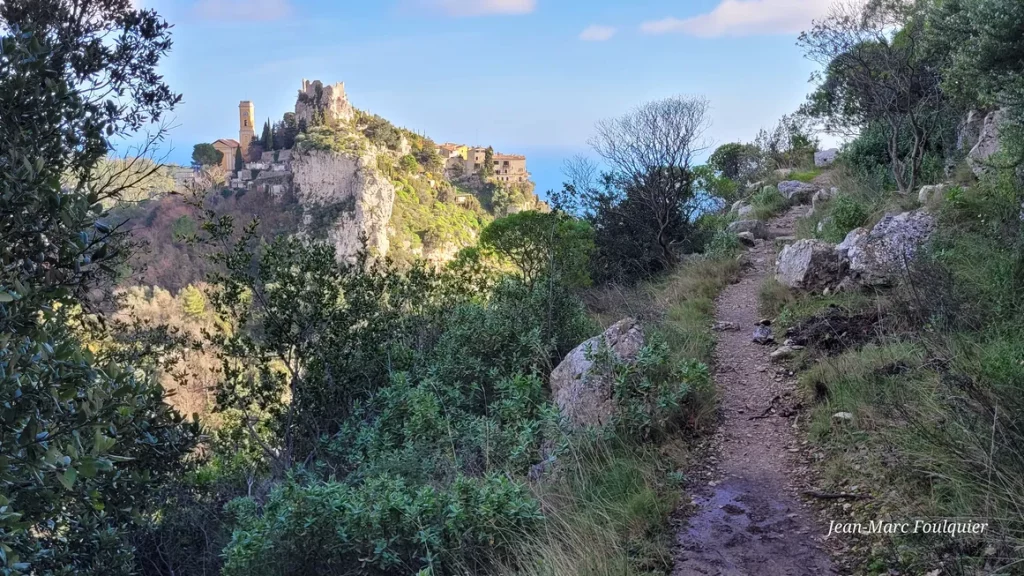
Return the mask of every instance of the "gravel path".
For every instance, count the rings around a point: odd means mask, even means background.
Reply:
[[[732,329],[719,330],[716,351],[716,383],[721,395],[722,423],[714,441],[712,479],[693,500],[696,510],[678,534],[679,549],[674,576],[705,575],[735,576],[746,575],[786,576],[833,574],[829,557],[819,544],[826,532],[817,524],[810,510],[796,497],[799,481],[798,444],[792,418],[797,400],[792,380],[768,360],[773,347],[754,344],[751,335],[759,322],[758,295],[763,280],[773,271],[776,252],[773,241],[764,241],[748,252],[749,263],[739,281],[726,289],[717,301],[716,322],[731,323]],[[772,237],[791,235],[796,215],[808,208],[798,207],[769,223]]]

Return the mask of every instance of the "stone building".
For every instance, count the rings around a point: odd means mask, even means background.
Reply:
[[[530,177],[526,167],[526,157],[522,155],[493,154],[494,171],[494,178],[500,182],[513,183],[522,183],[527,181]]]
[[[221,162],[221,167],[227,172],[232,172],[235,168],[236,151],[240,148],[240,143],[233,139],[219,139],[213,143],[214,148],[223,154]]]
[[[493,166],[493,178],[499,182],[508,183],[522,183],[528,181],[531,176],[527,170],[525,156],[493,153],[492,160]],[[450,162],[464,162],[463,173],[467,175],[473,175],[480,174],[486,162],[487,148],[481,147],[467,148],[466,156],[461,157],[457,156],[446,161],[446,166],[450,167]]]

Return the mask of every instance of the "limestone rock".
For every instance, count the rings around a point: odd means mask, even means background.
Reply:
[[[812,195],[819,190],[815,185],[797,181],[784,181],[779,183],[778,190],[790,201],[794,203],[806,203],[811,200]]]
[[[739,220],[728,224],[727,231],[738,235],[745,232],[749,232],[757,239],[767,239],[768,235],[768,231],[764,222],[757,220]]]
[[[357,156],[325,151],[313,151],[297,155],[292,162],[293,178],[296,196],[304,210],[302,232],[307,237],[323,239],[334,245],[338,260],[352,262],[363,247],[363,237],[371,255],[383,257],[390,248],[387,231],[395,200],[395,189],[392,183],[376,169],[376,158],[372,155]]]
[[[573,428],[602,426],[610,422],[616,411],[616,407],[613,395],[613,378],[596,367],[593,355],[598,354],[602,341],[615,362],[630,363],[635,361],[645,342],[644,332],[638,321],[632,318],[626,318],[613,325],[602,334],[584,342],[570,352],[551,374],[550,383],[554,401]]]
[[[756,239],[753,233],[749,232],[740,232],[737,236],[740,242],[746,246],[751,247],[756,246]]]
[[[732,205],[730,209],[730,213],[737,215],[738,218],[743,219],[748,218],[753,211],[753,207],[743,201],[738,201]]]
[[[796,356],[797,352],[804,349],[804,346],[794,345],[783,345],[771,353],[769,356],[772,362],[778,362],[790,359]]]
[[[968,154],[968,162],[976,176],[980,178],[992,169],[987,165],[991,158],[1001,150],[1000,139],[1000,133],[1002,125],[1006,118],[1007,111],[1002,109],[990,113],[985,117],[978,138],[977,142]]]
[[[836,251],[848,260],[851,277],[862,285],[873,285],[886,284],[892,281],[930,238],[936,227],[935,218],[922,208],[911,212],[907,212],[896,215],[888,214],[869,231],[862,227],[850,232],[841,244],[836,247]]]
[[[322,116],[322,120],[329,123],[350,120],[355,116],[355,110],[349,102],[345,90],[344,82],[326,86],[320,80],[310,81],[304,79],[295,106],[295,114],[296,122],[303,120],[310,126],[314,125],[317,118]]]
[[[834,198],[838,193],[838,189],[834,187],[827,190],[823,189],[815,192],[812,198],[812,209],[816,211],[821,208],[824,203]]]
[[[921,204],[926,206],[940,203],[944,198],[950,186],[943,184],[938,185],[924,186],[919,191],[918,199]]]
[[[761,345],[767,345],[775,342],[770,326],[764,325],[759,325],[755,330],[752,337],[752,342]]]
[[[832,165],[835,161],[838,155],[839,151],[836,147],[831,149],[815,152],[814,159],[816,167],[826,167]]]
[[[776,279],[782,284],[790,288],[811,291],[820,291],[837,284],[841,279],[846,270],[847,264],[845,260],[837,251],[834,245],[820,240],[803,239],[785,247],[779,255],[776,266]]]

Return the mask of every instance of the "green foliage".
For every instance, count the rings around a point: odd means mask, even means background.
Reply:
[[[301,151],[327,151],[339,153],[360,154],[366,150],[366,140],[362,136],[344,128],[333,128],[321,125],[315,125],[303,133],[298,134],[295,139],[296,147]]]
[[[760,151],[755,146],[748,144],[731,143],[722,145],[708,158],[708,165],[723,177],[740,183],[757,170]]]
[[[537,506],[523,487],[498,474],[477,478],[457,477],[443,491],[429,486],[411,486],[400,478],[382,475],[355,487],[336,483],[318,483],[307,487],[289,482],[272,493],[260,516],[244,519],[242,528],[236,531],[226,553],[225,575],[275,576],[300,573],[364,573],[375,574],[406,573],[455,574],[464,569],[474,570],[510,549],[509,535],[523,532],[542,519]]]
[[[269,118],[264,125],[261,137],[262,146],[264,151],[269,151],[274,150],[274,135]]]
[[[742,187],[740,183],[723,175],[718,175],[710,165],[694,167],[695,189],[710,201],[721,201],[726,204],[730,204],[738,200]]]
[[[638,354],[635,363],[623,364],[615,361],[615,357],[603,346],[591,352],[596,365],[613,379],[618,411],[615,417],[615,425],[624,437],[633,436],[645,441],[662,439],[687,427],[690,423],[686,417],[689,412],[683,407],[697,391],[706,392],[712,388],[711,378],[707,366],[693,359],[685,359],[672,366],[670,349],[662,337],[655,332]]]
[[[203,293],[193,285],[189,285],[183,291],[181,295],[183,311],[188,315],[195,317],[201,316],[205,313],[206,307],[206,299]]]
[[[716,258],[727,257],[735,257],[743,248],[736,234],[722,230],[718,230],[714,234],[704,250],[708,256]]]
[[[870,213],[866,205],[853,197],[843,194],[839,194],[830,201],[826,214],[820,237],[833,242],[841,242],[851,230],[867,225]]]
[[[241,148],[235,148],[234,169],[236,171],[240,171],[244,169],[244,160],[242,156]]]
[[[404,156],[399,159],[399,166],[405,173],[416,174],[423,171],[422,167],[413,155],[409,154]]]
[[[483,166],[481,170],[481,176],[485,179],[492,177],[494,174],[494,151],[492,147],[488,147],[485,151]]]
[[[4,176],[0,180],[0,308],[0,394],[3,406],[4,446],[0,466],[3,511],[0,515],[0,571],[6,574],[134,574],[131,533],[154,507],[154,488],[181,470],[183,456],[194,447],[197,432],[163,401],[163,390],[152,380],[153,357],[140,359],[111,342],[103,325],[81,311],[85,294],[102,290],[124,264],[123,236],[105,223],[104,205],[117,202],[120,189],[79,185],[62,190],[62,177],[79,183],[92,182],[94,169],[111,148],[111,139],[126,137],[179,101],[156,74],[157,63],[169,45],[168,27],[153,11],[138,11],[126,3],[102,3],[85,11],[68,3],[11,1],[0,4],[0,139],[4,143],[0,156]],[[118,43],[103,40],[116,35]]]
[[[400,130],[384,118],[360,111],[357,113],[356,124],[359,126],[362,133],[371,143],[396,152],[401,144],[403,136]]]
[[[527,211],[510,215],[492,222],[481,233],[479,242],[482,247],[489,248],[513,263],[529,286],[543,278],[548,278],[562,285],[573,287],[580,287],[589,285],[588,266],[593,247],[593,231],[588,223],[560,213],[546,213]]]
[[[755,219],[766,220],[781,213],[788,205],[788,201],[775,186],[766,186],[750,197],[749,200],[750,204],[754,210],[752,215]]]
[[[216,166],[222,162],[223,158],[223,153],[217,150],[212,144],[206,143],[203,143],[194,145],[192,156],[192,160],[193,166],[199,167]]]

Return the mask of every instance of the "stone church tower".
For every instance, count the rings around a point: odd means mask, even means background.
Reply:
[[[239,107],[240,120],[239,137],[239,141],[243,157],[248,154],[249,144],[255,138],[254,125],[255,121],[254,116],[254,104],[250,101],[241,101]]]

